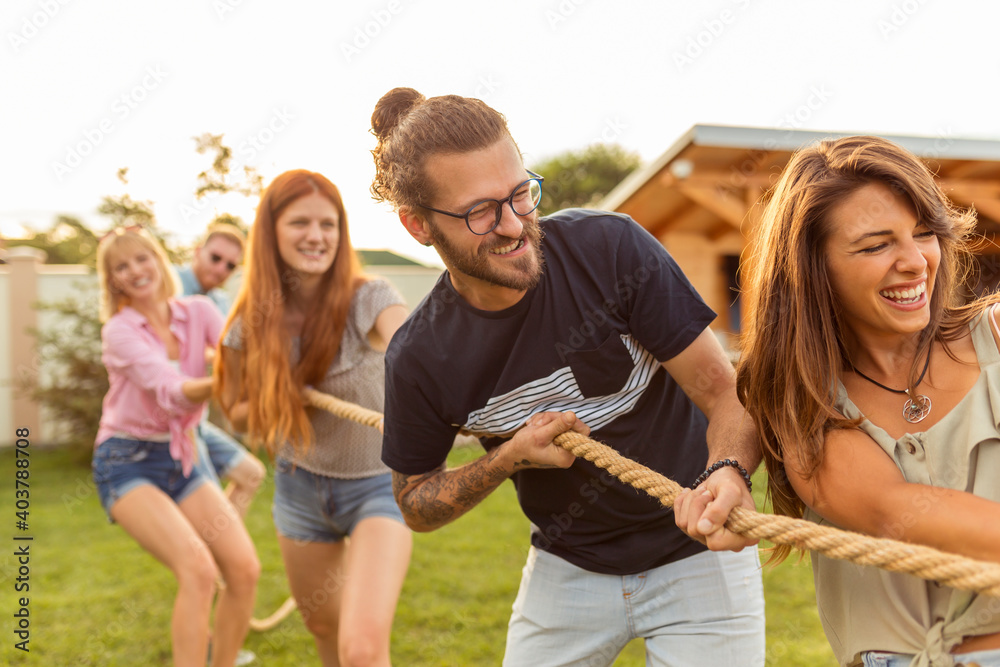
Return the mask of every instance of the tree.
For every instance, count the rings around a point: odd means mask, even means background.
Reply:
[[[66,427],[68,444],[79,450],[85,463],[89,463],[98,428],[103,398],[109,386],[107,373],[101,361],[101,324],[98,318],[98,294],[93,285],[82,288],[77,296],[55,303],[39,305],[60,315],[59,326],[34,332],[39,364],[45,377],[36,376],[25,389],[29,390],[34,400],[45,406],[52,416]]]
[[[213,192],[224,194],[234,192],[250,197],[259,196],[262,190],[262,177],[254,167],[242,165],[243,175],[234,177],[231,173],[232,150],[223,143],[224,134],[215,135],[206,133],[194,138],[197,152],[203,154],[210,152],[214,153],[212,166],[198,175],[199,184],[194,193],[199,199]]]
[[[94,269],[98,237],[76,217],[60,214],[48,231],[37,232],[29,238],[9,240],[9,246],[29,246],[46,251],[48,264],[82,264]]]
[[[9,240],[9,246],[31,246],[42,250],[47,254],[46,264],[76,264],[95,269],[97,246],[101,238],[76,217],[60,214],[48,230],[36,233],[30,238]],[[168,241],[168,236],[157,227],[152,202],[134,199],[126,192],[118,196],[108,195],[103,196],[96,211],[110,219],[109,231],[119,227],[134,225],[142,226],[159,241],[172,261],[177,261],[180,255]],[[128,185],[127,168],[120,168],[116,175],[123,185]]]
[[[55,327],[34,331],[39,367],[44,370],[29,382],[28,388],[34,400],[45,406],[54,419],[65,427],[67,443],[80,451],[85,462],[89,462],[98,428],[103,399],[109,388],[107,373],[101,359],[101,323],[98,316],[98,288],[81,284],[77,295],[55,303],[39,303],[37,309],[57,313],[59,323]],[[77,220],[61,216],[51,230],[42,235],[49,245],[35,245],[48,253],[50,263],[79,263],[95,269],[98,237]],[[111,229],[139,224],[157,238],[170,255],[174,254],[156,225],[151,201],[134,201],[127,192],[117,196],[105,195],[97,211],[111,219]],[[127,168],[121,168],[116,175],[123,185],[128,185]],[[75,255],[64,250],[74,242],[79,243]],[[59,233],[64,227],[74,232],[70,235]]]
[[[563,208],[578,207],[593,207],[630,173],[641,165],[641,158],[637,153],[631,152],[616,144],[593,144],[583,149],[561,153],[532,167],[532,171],[544,176],[540,209],[542,215],[554,212]]]
[[[194,138],[198,154],[214,153],[211,167],[197,175],[198,185],[195,191],[196,198],[200,200],[208,196],[234,193],[249,197],[259,197],[263,189],[262,177],[254,167],[242,165],[242,174],[233,175],[232,170],[232,150],[223,142],[224,134],[215,135],[206,133]],[[240,217],[230,213],[224,212],[216,214],[211,224],[219,223],[234,224],[245,236],[249,231],[248,227]]]
[[[97,212],[110,218],[111,222],[109,232],[119,227],[126,227],[134,225],[141,226],[155,238],[163,248],[172,263],[179,263],[183,258],[183,252],[174,249],[173,244],[169,242],[169,235],[161,230],[157,226],[152,202],[143,200],[136,201],[132,199],[128,192],[124,192],[118,196],[108,195],[103,196]],[[128,167],[118,169],[117,178],[123,185],[128,186]]]

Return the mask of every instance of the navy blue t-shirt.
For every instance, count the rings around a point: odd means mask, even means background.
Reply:
[[[544,267],[541,282],[512,307],[498,312],[474,309],[454,289],[446,273],[394,336],[386,355],[386,386],[383,461],[395,471],[412,476],[438,468],[446,458],[459,428],[495,436],[480,438],[486,450],[499,445],[536,412],[573,410],[591,429],[591,437],[682,484],[690,483],[706,466],[706,417],[660,365],[685,350],[715,317],[659,242],[627,216],[572,208],[542,219]],[[677,529],[671,513],[651,497],[624,484],[586,460],[579,459],[568,469],[527,469],[512,475],[521,507],[532,523],[531,543],[589,571],[619,575],[636,573],[698,553],[705,548]]]

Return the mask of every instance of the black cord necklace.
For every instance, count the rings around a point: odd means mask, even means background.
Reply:
[[[931,400],[926,395],[918,394],[914,396],[909,390],[896,390],[880,383],[864,374],[851,364],[852,370],[862,378],[889,392],[908,395],[908,398],[903,407],[902,417],[909,423],[918,423],[928,416],[932,406]],[[924,378],[929,367],[930,355],[930,346],[924,368],[915,386],[919,386]]]

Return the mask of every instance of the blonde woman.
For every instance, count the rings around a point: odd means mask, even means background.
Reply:
[[[205,377],[205,349],[217,343],[222,327],[221,315],[205,297],[174,298],[177,288],[162,247],[140,228],[123,228],[105,237],[99,244],[97,264],[101,288],[102,358],[108,372],[110,388],[104,399],[93,461],[94,477],[105,512],[144,548],[172,571],[178,583],[171,628],[173,660],[176,667],[203,667],[207,662],[211,608],[219,573],[227,584],[216,605],[211,666],[231,667],[248,630],[260,567],[252,542],[230,501],[195,467],[194,435],[204,404],[211,394],[211,377]]]

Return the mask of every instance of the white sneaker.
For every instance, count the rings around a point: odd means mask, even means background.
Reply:
[[[255,653],[246,649],[240,649],[235,660],[234,665],[236,667],[244,667],[256,663],[257,657]],[[212,647],[210,641],[208,655],[208,664],[211,665],[211,651]]]
[[[241,649],[238,653],[237,657],[234,663],[235,667],[242,667],[253,664],[257,661],[257,657],[255,653],[246,649]]]

